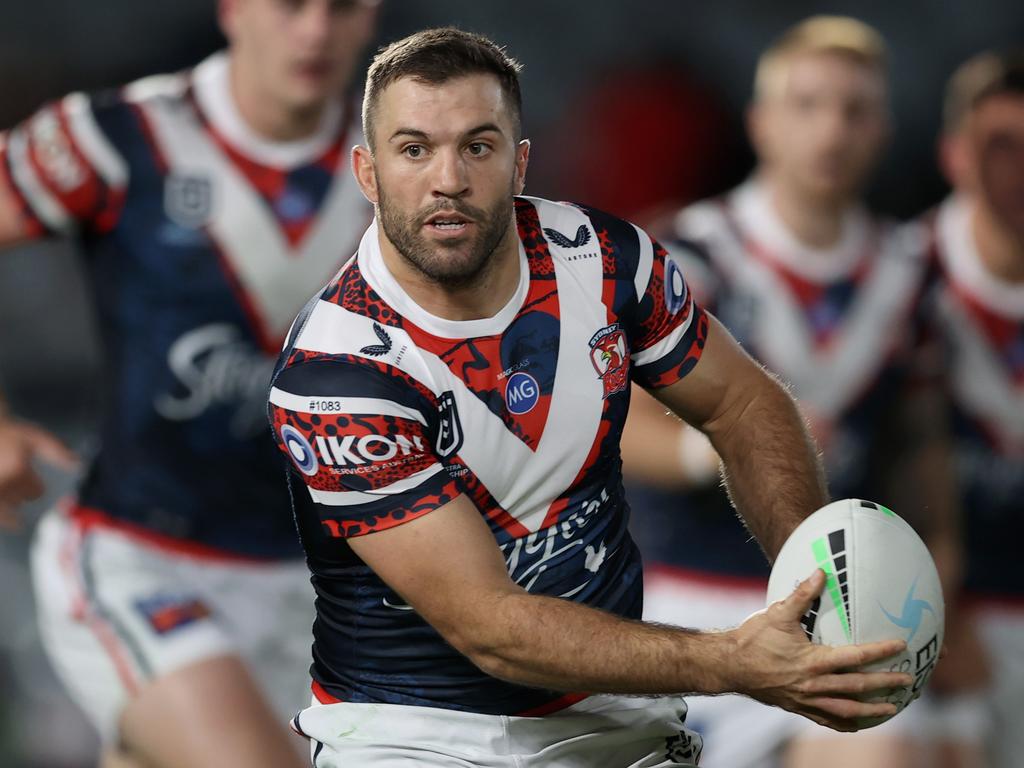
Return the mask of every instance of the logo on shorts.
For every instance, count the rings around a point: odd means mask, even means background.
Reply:
[[[540,392],[537,382],[531,375],[520,371],[509,376],[506,384],[505,397],[506,405],[510,413],[521,415],[528,413],[534,408],[539,400]]]
[[[210,610],[201,600],[193,596],[182,595],[160,594],[138,600],[133,603],[154,631],[159,635],[163,635],[210,616]]]
[[[628,369],[628,351],[625,335],[618,323],[614,323],[597,331],[589,341],[591,361],[604,385],[603,399],[626,389]]]
[[[166,178],[164,188],[164,209],[168,218],[176,224],[187,229],[196,229],[205,225],[209,219],[212,211],[212,181],[204,176],[172,174]]]
[[[697,765],[701,755],[703,743],[701,737],[696,733],[688,731],[683,731],[666,739],[666,760],[676,764]]]
[[[463,442],[463,433],[457,409],[455,397],[452,391],[446,391],[439,396],[438,403],[440,422],[436,445],[436,450],[439,457],[444,458],[458,451]]]
[[[318,470],[318,462],[312,447],[306,437],[293,427],[284,423],[280,428],[280,435],[289,456],[297,468],[304,474],[308,476],[315,475]]]

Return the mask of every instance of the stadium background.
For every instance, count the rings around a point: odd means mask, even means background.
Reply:
[[[787,26],[814,13],[849,13],[879,28],[889,44],[895,136],[868,196],[874,208],[899,217],[913,216],[938,201],[946,190],[933,162],[943,83],[957,64],[976,51],[1024,42],[1024,11],[1013,0],[786,2],[662,0],[519,0],[513,4],[463,0],[385,0],[378,37],[382,43],[427,26],[454,24],[492,36],[524,63],[525,127],[534,142],[527,192],[557,199],[574,199],[634,217],[662,205],[722,191],[749,171],[751,157],[742,134],[742,115],[758,53]],[[37,0],[31,4],[2,0],[0,12],[0,127],[8,128],[46,100],[79,89],[94,89],[188,66],[223,44],[215,22],[214,0]],[[86,454],[96,413],[97,352],[90,311],[73,250],[61,242],[19,248],[0,256],[0,385],[17,413],[45,424]],[[24,530],[0,535],[0,766],[10,768],[86,768],[93,738],[82,717],[63,695],[39,649],[25,559],[32,524],[43,508],[71,486],[71,478],[56,476],[46,499],[28,508]]]

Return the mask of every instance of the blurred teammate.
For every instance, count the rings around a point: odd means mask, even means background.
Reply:
[[[847,17],[814,17],[790,29],[760,57],[748,127],[759,165],[749,180],[723,197],[686,208],[674,219],[670,251],[688,270],[694,291],[754,357],[789,384],[821,447],[832,497],[888,498],[883,483],[898,433],[893,406],[903,386],[911,323],[928,270],[922,238],[871,216],[858,199],[889,134],[884,42],[872,28]],[[714,455],[693,431],[673,425],[648,398],[627,430],[626,471],[653,484],[671,477],[697,487],[686,493],[633,493],[638,539],[649,565],[644,618],[687,626],[730,627],[763,606],[768,564],[733,512],[724,492],[715,485]],[[691,720],[706,736],[708,764],[723,768],[769,765],[789,737],[804,728],[798,719],[738,697],[692,699]],[[917,745],[883,732],[858,733],[858,747],[828,754],[829,765],[901,765]],[[941,467],[942,453],[914,449],[919,461]],[[936,489],[935,498],[924,501],[941,520],[937,506],[951,503]],[[807,765],[802,755],[793,755],[791,765]]]
[[[976,624],[991,667],[991,687],[984,694],[992,731],[973,734],[974,740],[984,740],[992,768],[1018,767],[1024,755],[1024,733],[1020,726],[1024,702],[1024,579],[1018,566],[1017,544],[1024,536],[1024,233],[1024,51],[1011,54],[983,53],[964,64],[953,76],[947,90],[940,160],[954,191],[930,219],[935,255],[942,275],[928,301],[936,335],[945,353],[941,374],[949,396],[965,518],[962,525],[967,551],[964,586],[965,619],[948,628],[949,657],[943,674],[954,684],[978,679],[977,657],[982,655],[962,630]],[[963,732],[963,713],[955,710],[935,737],[964,742],[972,734]],[[973,766],[984,764],[976,758],[959,764]]]
[[[681,692],[737,690],[843,729],[855,712],[884,709],[846,697],[858,684],[878,687],[897,675],[830,674],[868,656],[868,646],[832,649],[809,645],[796,621],[823,582],[819,573],[790,597],[733,631],[703,634],[641,623],[641,560],[628,532],[617,445],[634,379],[706,432],[726,463],[735,499],[765,548],[773,554],[798,521],[824,500],[819,468],[792,401],[691,298],[677,264],[642,229],[585,207],[521,197],[530,147],[521,137],[518,65],[487,39],[450,29],[425,31],[393,44],[376,57],[368,75],[363,115],[367,144],[352,155],[355,174],[377,214],[355,257],[297,318],[269,393],[275,434],[289,461],[297,518],[318,594],[314,652],[314,704],[294,719],[295,728],[311,737],[316,766],[480,765],[493,766],[695,765],[701,745],[685,728]],[[872,656],[892,652],[896,643],[873,646]],[[604,694],[630,694],[663,694],[645,700]]]
[[[150,78],[98,96],[75,94],[45,108],[0,138],[0,244],[55,233],[76,235],[86,249],[106,356],[106,410],[102,423],[102,447],[92,460],[75,500],[41,520],[33,549],[33,571],[43,639],[56,669],[109,745],[105,761],[147,766],[292,766],[300,763],[283,722],[305,699],[298,680],[308,659],[310,611],[308,581],[273,443],[267,436],[263,403],[274,359],[296,310],[351,255],[370,213],[347,169],[348,149],[360,140],[352,111],[340,98],[373,31],[374,3],[348,0],[222,0],[218,12],[231,46],[183,74]],[[67,458],[44,434],[5,417],[0,431],[0,502],[14,503],[41,491],[30,459]],[[40,296],[40,313],[59,311],[59,296]]]

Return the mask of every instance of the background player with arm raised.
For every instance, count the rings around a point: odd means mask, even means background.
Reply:
[[[267,436],[262,407],[274,360],[296,310],[351,254],[371,213],[346,168],[348,147],[360,140],[354,112],[341,98],[374,28],[375,4],[356,0],[222,0],[218,11],[231,47],[186,73],[143,80],[110,94],[67,96],[3,135],[0,151],[0,240],[7,244],[48,233],[75,233],[85,246],[106,357],[106,387],[101,449],[92,461],[74,502],[42,519],[33,548],[33,571],[43,639],[55,668],[111,747],[121,745],[123,757],[147,766],[291,766],[300,759],[282,722],[305,702],[301,673],[308,660],[310,610],[308,582],[273,443]],[[16,457],[1,487],[14,498],[33,494],[30,458],[45,454],[29,428],[7,420],[0,429],[0,454]]]
[[[749,180],[720,199],[702,202],[678,212],[666,240],[672,257],[691,276],[694,294],[714,311],[749,352],[789,384],[822,449],[832,496],[890,499],[887,481],[894,473],[913,494],[895,508],[925,526],[932,539],[949,549],[952,490],[944,482],[945,453],[940,439],[918,440],[920,425],[900,423],[911,411],[903,406],[914,314],[928,273],[923,234],[871,216],[859,199],[885,144],[889,131],[884,41],[873,29],[851,18],[815,16],[786,31],[760,58],[747,125],[759,164]],[[652,620],[707,628],[731,625],[762,605],[769,565],[735,516],[724,493],[712,484],[688,491],[633,493],[637,537],[649,566],[645,615]],[[727,768],[769,765],[792,734],[806,730],[798,719],[738,697],[693,700],[692,720],[709,738],[708,762]],[[664,469],[662,483],[678,487],[687,469],[649,454],[672,454],[682,442],[675,435],[660,443],[649,440],[653,428],[668,429],[666,417],[648,401],[630,417],[626,470],[638,466]],[[828,759],[833,765],[902,765],[920,746],[876,729],[857,735],[859,747],[824,745],[813,762],[791,755],[796,766]],[[699,471],[703,454],[689,442],[688,455]],[[900,729],[918,713],[917,709],[889,726]],[[897,447],[913,458],[896,462]]]
[[[908,676],[839,672],[893,651],[899,643],[832,649],[810,646],[796,622],[822,585],[819,573],[788,599],[731,631],[705,634],[641,623],[641,561],[628,533],[618,448],[632,379],[652,388],[671,408],[706,432],[726,462],[734,496],[765,547],[773,555],[800,519],[825,501],[819,467],[791,400],[693,300],[658,244],[637,227],[591,209],[518,196],[524,185],[530,143],[521,139],[518,65],[489,40],[450,28],[414,34],[379,53],[369,71],[363,114],[368,145],[353,152],[354,174],[378,213],[355,258],[298,317],[269,395],[275,436],[289,461],[297,519],[318,594],[313,669],[316,704],[295,717],[296,728],[311,737],[317,764],[390,765],[414,759],[421,765],[695,765],[701,747],[681,723],[686,711],[678,692],[738,690],[845,730],[855,715],[889,708],[854,700],[853,692],[909,682]],[[643,701],[613,694],[663,694]]]

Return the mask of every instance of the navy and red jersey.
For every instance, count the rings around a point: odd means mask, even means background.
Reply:
[[[627,530],[629,513],[623,492],[619,440],[628,405],[631,380],[655,389],[679,381],[699,362],[707,331],[707,317],[692,299],[675,261],[647,234],[631,224],[587,208],[521,196],[515,200],[519,239],[520,280],[513,296],[493,318],[456,322],[433,316],[414,303],[383,264],[375,224],[364,235],[358,255],[299,317],[280,361],[270,396],[270,413],[277,444],[290,461],[295,510],[317,593],[313,677],[321,701],[378,702],[438,707],[494,714],[543,714],[580,697],[514,685],[488,676],[455,650],[353,553],[345,540],[407,523],[464,494],[470,498],[496,537],[512,579],[531,593],[562,597],[628,617],[640,618],[642,606],[641,558]],[[459,546],[459,533],[453,530],[450,546]]]
[[[964,519],[961,527],[966,549],[965,589],[975,597],[1024,602],[1024,578],[1019,563],[1019,547],[1024,538],[1024,286],[1001,281],[984,266],[971,232],[971,203],[955,195],[946,201],[931,218],[934,247],[941,274],[926,300],[933,331],[943,348],[940,378],[944,382],[952,427]]]
[[[112,92],[91,96],[76,93],[50,105],[0,137],[0,170],[20,205],[31,236],[60,233],[76,235],[84,249],[105,353],[105,402],[101,446],[80,489],[79,502],[93,514],[216,551],[257,558],[300,556],[275,446],[266,434],[265,395],[276,357],[296,311],[353,253],[372,212],[347,171],[347,148],[361,139],[343,105],[331,105],[316,136],[294,143],[272,143],[254,134],[236,111],[229,91],[228,56],[219,53],[187,73],[149,78]]]
[[[827,250],[811,249],[798,242],[776,215],[762,183],[752,179],[722,199],[699,203],[680,212],[674,222],[674,237],[664,242],[685,265],[696,298],[729,329],[747,352],[787,383],[818,438],[832,497],[878,498],[886,456],[880,445],[888,441],[887,416],[905,386],[910,351],[918,335],[917,309],[929,271],[925,236],[919,227],[895,227],[853,207],[845,216],[838,244]],[[646,490],[634,497],[635,529],[647,560],[702,572],[759,579],[768,577],[768,563],[731,509],[724,492],[716,487],[684,494],[669,494]]]

